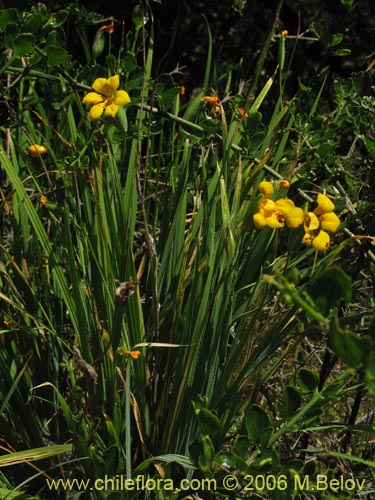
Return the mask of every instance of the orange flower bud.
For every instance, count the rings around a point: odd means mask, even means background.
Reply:
[[[122,349],[120,350],[121,354],[130,356],[133,359],[137,359],[141,356],[141,352],[139,351],[130,351]]]
[[[219,102],[219,100],[218,96],[204,96],[203,98],[202,96],[202,101],[203,101],[212,106],[212,107],[216,106]]]
[[[244,108],[240,107],[239,106],[239,110],[240,114],[244,117],[243,118],[247,119],[248,117],[249,119],[249,115]]]
[[[105,25],[100,28],[101,31],[105,31],[109,34],[112,34],[115,30],[115,26],[113,21],[113,19],[109,25]]]
[[[7,320],[9,321],[4,321],[4,325],[5,324],[7,328],[13,328],[17,325],[16,324],[13,320]]]

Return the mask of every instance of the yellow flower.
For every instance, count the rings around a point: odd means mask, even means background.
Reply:
[[[33,144],[29,146],[28,151],[31,156],[36,157],[46,153],[47,151],[47,150],[44,146],[36,144]]]
[[[278,211],[275,202],[267,198],[263,197],[259,204],[258,208],[258,212],[253,215],[253,221],[255,226],[260,229],[266,226],[266,225],[272,228],[278,228],[283,227],[284,223],[284,219],[282,213]]]
[[[267,222],[264,212],[258,212],[253,215],[253,222],[257,229],[261,229],[267,225]]]
[[[272,183],[267,181],[263,181],[261,182],[260,183],[258,189],[265,197],[268,197],[272,195],[274,191]]]
[[[330,242],[330,238],[327,232],[323,230],[320,230],[317,235],[314,235],[314,233],[305,233],[303,241],[304,241],[304,243],[310,246],[311,244],[316,250],[320,251],[324,251],[328,249]]]
[[[106,116],[114,117],[117,113],[119,106],[124,106],[130,102],[130,98],[127,92],[123,90],[117,90],[119,86],[119,75],[115,75],[107,79],[105,78],[99,78],[94,81],[92,88],[97,92],[89,92],[82,100],[83,103],[92,105],[89,114],[92,120],[98,119],[102,115],[103,111]]]
[[[40,195],[39,202],[39,203],[43,205],[44,206],[45,206],[47,202],[47,198],[46,197],[42,195],[41,197]]]
[[[340,224],[340,219],[333,211],[335,207],[333,203],[326,195],[318,194],[317,199],[317,207],[311,212],[304,212],[301,207],[296,207],[293,201],[288,198],[282,198],[274,201],[269,198],[274,192],[273,184],[267,181],[262,181],[259,185],[258,189],[263,195],[258,206],[258,210],[253,216],[253,222],[257,230],[267,226],[273,229],[284,227],[286,225],[292,229],[296,229],[303,223],[305,233],[302,241],[307,245],[314,247],[318,251],[324,251],[328,249],[330,242],[330,237],[328,232],[336,232]],[[287,184],[282,187],[289,187]],[[281,185],[282,180],[278,185]]]
[[[320,193],[319,193],[317,197],[317,201],[318,205],[314,210],[315,215],[320,215],[325,213],[332,212],[335,208],[335,207],[333,203],[327,196]]]
[[[338,216],[333,212],[328,212],[330,213],[325,213],[320,216],[321,227],[326,230],[332,232],[336,232],[340,224],[340,220]]]
[[[327,231],[332,232],[336,232],[340,224],[340,219],[333,211],[335,207],[333,203],[326,195],[318,194],[317,199],[318,206],[315,208],[313,212],[307,212],[304,216],[304,224],[305,234],[303,240],[305,244],[313,246],[317,251],[324,251],[328,249],[330,242],[330,237]]]
[[[304,227],[306,232],[310,232],[311,233],[317,230],[320,230],[320,222],[317,216],[312,212],[306,212],[304,216]]]
[[[304,214],[302,209],[295,206],[294,202],[288,198],[284,198],[274,201],[268,198],[273,194],[274,190],[273,183],[266,181],[262,181],[259,185],[258,189],[263,195],[263,196],[258,206],[258,211],[253,216],[253,222],[257,229],[260,229],[266,226],[266,225],[274,229],[283,227],[285,224],[290,228],[297,228],[303,221]]]
[[[285,219],[286,225],[290,228],[294,229],[299,227],[302,223],[304,219],[304,213],[302,208],[295,206],[293,201],[287,198],[285,199],[281,199],[276,202],[277,207],[282,211]]]

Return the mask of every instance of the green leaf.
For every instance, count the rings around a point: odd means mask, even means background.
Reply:
[[[373,349],[367,361],[367,365],[366,367],[365,374],[366,382],[370,392],[371,392],[374,397],[375,397],[375,353]]]
[[[211,463],[213,459],[215,453],[215,449],[211,439],[208,435],[206,435],[202,437],[202,445],[204,458],[206,463]]]
[[[369,337],[343,331],[339,328],[337,318],[330,322],[330,327],[328,335],[331,347],[342,360],[346,364],[350,367],[357,370],[364,366],[369,355],[372,352],[373,346]]]
[[[5,488],[0,488],[0,498],[10,500],[37,500],[38,497],[28,495],[28,494],[17,491],[12,491]]]
[[[18,23],[18,13],[17,9],[7,9],[3,10],[0,10],[0,31],[4,31],[8,23],[17,25]]]
[[[297,381],[303,392],[308,393],[308,392],[312,392],[317,388],[319,381],[319,377],[317,373],[310,370],[302,367],[298,372],[297,375]]]
[[[310,92],[312,91],[312,87],[311,87],[304,85],[300,79],[299,77],[298,79],[298,83],[300,90],[301,90],[305,92]]]
[[[117,57],[116,57],[112,54],[108,54],[105,59],[108,70],[110,73],[111,74],[116,74],[117,70],[118,62]]]
[[[196,414],[198,414],[201,409],[203,408],[207,408],[208,403],[208,399],[207,396],[201,394],[200,393],[194,401],[192,401],[192,405]]]
[[[252,443],[251,442],[247,436],[239,436],[236,440],[234,445],[233,448],[233,453],[241,458],[245,459],[249,452],[250,447]]]
[[[334,52],[335,55],[343,57],[344,56],[350,55],[351,54],[351,50],[349,49],[339,49]]]
[[[180,93],[180,87],[176,87],[166,90],[160,97],[160,101],[163,107],[170,108],[174,106],[176,98]]]
[[[253,443],[257,443],[264,442],[265,437],[269,437],[270,421],[268,415],[264,409],[258,405],[252,405],[249,409],[246,415],[245,420],[245,425],[249,436]]]
[[[343,5],[349,8],[350,10],[353,6],[354,0],[340,0],[342,5]]]
[[[22,57],[31,52],[34,48],[36,41],[35,36],[31,33],[23,33],[11,38],[12,42],[11,47],[13,49],[15,56]]]
[[[141,5],[136,5],[134,9],[133,8],[132,19],[133,23],[136,29],[139,30],[142,26],[144,23],[143,9],[142,9]]]
[[[353,76],[352,81],[352,89],[361,97],[368,96],[372,94],[372,78],[370,72],[362,71]]]
[[[66,50],[61,47],[53,45],[47,45],[47,55],[48,63],[53,66],[57,65],[61,65],[65,67],[69,65],[70,60],[71,56]]]
[[[248,113],[248,117],[245,121],[246,127],[249,133],[251,133],[255,131],[257,127],[261,124],[262,120],[262,115],[259,111]]]
[[[193,462],[190,458],[183,455],[173,454],[164,454],[166,455],[161,455],[149,458],[144,461],[138,465],[134,472],[141,472],[147,469],[149,465],[155,462],[161,462],[166,464],[175,463],[180,465],[186,469],[194,469],[196,468]]]
[[[11,453],[9,453],[0,457],[0,467],[13,466],[20,463],[35,461],[40,460],[58,455],[65,453],[70,453],[72,450],[72,444],[63,444],[61,445],[53,445]]]
[[[325,269],[315,277],[312,278],[309,288],[309,292],[319,309],[323,314],[327,314],[331,308],[337,306],[342,300],[349,302],[352,296],[352,284],[351,279],[342,269],[337,266],[332,266]]]
[[[284,391],[284,395],[282,403],[280,406],[280,413],[283,418],[289,419],[295,415],[297,411],[300,407],[302,402],[301,396],[299,392],[295,387],[291,386],[286,386]]]
[[[214,435],[218,431],[220,424],[218,417],[212,412],[206,408],[201,408],[198,413],[198,424],[200,431],[203,435]]]
[[[245,8],[247,3],[247,0],[234,0],[234,9],[240,11],[238,12],[242,12]]]
[[[213,462],[226,469],[236,469],[237,467],[237,462],[236,458],[232,453],[224,452],[218,452],[214,457]]]
[[[327,47],[332,47],[340,44],[342,41],[344,37],[344,35],[342,34],[333,34],[331,40],[328,44]]]
[[[28,14],[25,19],[25,26],[26,30],[32,33],[38,35],[36,34],[40,33],[47,20],[46,16],[42,14],[44,13],[38,12],[34,12]]]
[[[212,466],[212,462],[214,457],[215,451],[213,444],[209,436],[207,435],[202,437],[202,448],[203,454],[199,455],[198,464],[202,471],[209,474],[211,473]]]
[[[126,71],[130,72],[134,71],[137,67],[137,62],[135,56],[131,53],[130,52],[126,52],[123,59]]]
[[[258,110],[271,88],[274,80],[274,75],[267,80],[267,81],[257,97],[256,98],[252,104],[248,113],[250,114],[255,112],[258,111]]]

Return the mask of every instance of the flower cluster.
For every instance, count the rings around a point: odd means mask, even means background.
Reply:
[[[303,215],[303,210],[300,208],[295,206],[293,201],[287,198],[284,198],[274,201],[269,197],[273,195],[274,189],[272,183],[266,181],[262,181],[259,186],[259,190],[263,196],[258,207],[258,212],[254,214],[253,219],[255,226],[260,229],[266,226],[273,228],[282,228],[285,224],[290,228],[297,228],[302,223]]]
[[[84,97],[82,101],[84,104],[88,104],[92,106],[89,113],[91,120],[99,119],[104,110],[104,115],[113,117],[117,114],[119,106],[124,106],[130,102],[130,98],[128,94],[125,90],[117,90],[120,82],[119,75],[114,75],[107,79],[105,78],[97,78],[92,85],[92,88],[97,92],[90,92]]]
[[[293,201],[288,198],[282,198],[274,201],[270,198],[274,192],[273,184],[267,181],[262,181],[259,186],[259,190],[263,195],[258,206],[258,210],[253,216],[253,222],[257,229],[260,229],[267,226],[274,229],[280,228],[286,226],[293,229],[297,228],[303,224],[305,233],[302,241],[307,245],[312,245],[317,251],[325,251],[329,247],[330,239],[328,232],[334,233],[338,229],[340,222],[339,218],[334,212],[335,207],[331,200],[326,196],[322,194],[318,194],[317,199],[317,207],[311,212],[306,212],[301,207],[296,207]]]
[[[328,232],[336,232],[340,224],[339,218],[333,211],[335,207],[332,201],[326,196],[322,194],[318,194],[317,201],[318,206],[313,210],[315,211],[305,213],[303,221],[304,225],[305,233],[303,240],[306,245],[312,245],[316,250],[323,251],[329,247],[330,239]]]

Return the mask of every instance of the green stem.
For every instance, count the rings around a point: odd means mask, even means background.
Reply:
[[[262,73],[268,52],[272,41],[275,34],[277,24],[280,14],[283,2],[283,0],[279,0],[279,2],[276,11],[275,19],[272,27],[266,39],[257,63],[256,68],[255,77],[249,94],[254,95],[256,87],[257,87],[259,79]]]
[[[125,399],[125,421],[126,425],[125,430],[125,443],[126,465],[126,478],[130,480],[132,472],[131,441],[131,423],[130,400],[130,392],[131,370],[131,365],[130,360],[127,360],[126,373]]]

